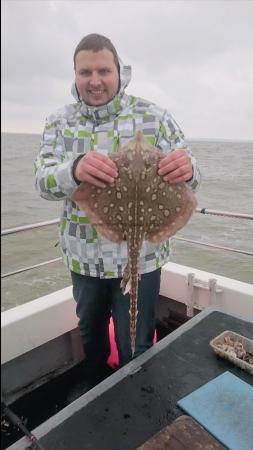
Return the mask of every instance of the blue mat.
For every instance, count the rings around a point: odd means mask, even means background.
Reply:
[[[253,450],[253,387],[236,376],[229,372],[225,372],[185,397],[176,403],[186,412],[196,420],[209,432],[221,442],[226,447],[231,450]]]

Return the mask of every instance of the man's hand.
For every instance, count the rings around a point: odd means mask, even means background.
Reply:
[[[98,152],[92,151],[83,156],[78,163],[75,170],[75,176],[80,182],[86,181],[98,187],[104,188],[108,183],[113,183],[118,174],[117,168],[114,162],[108,157]]]
[[[164,181],[168,182],[173,183],[185,182],[191,179],[193,175],[193,172],[191,160],[187,153],[182,149],[176,149],[167,156],[166,156],[160,161],[159,166],[158,174],[163,176]]]

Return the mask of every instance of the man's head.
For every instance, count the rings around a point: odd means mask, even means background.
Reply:
[[[113,45],[109,39],[101,35],[95,34],[90,34],[83,38],[75,49],[74,58],[75,79],[78,92],[80,96],[88,105],[95,106],[100,106],[108,103],[117,93],[119,89],[119,61],[117,53]]]

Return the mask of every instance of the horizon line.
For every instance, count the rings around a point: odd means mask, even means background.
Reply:
[[[188,137],[184,140],[189,141],[187,140],[194,141],[228,141],[233,142],[237,141],[242,142],[253,142],[253,138],[228,138],[214,137],[216,138],[208,137]],[[34,132],[21,132],[15,131],[17,132],[9,131],[5,131],[1,130],[1,135],[4,134],[14,134],[31,135],[42,136],[42,133]]]

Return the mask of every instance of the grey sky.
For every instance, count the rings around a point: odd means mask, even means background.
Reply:
[[[253,139],[253,1],[212,0],[194,1],[186,0],[148,1],[142,0],[138,1],[32,0],[3,0],[2,5],[2,130],[11,132],[42,133],[46,116],[65,104],[73,101],[70,90],[74,75],[73,66],[73,51],[83,36],[91,32],[97,32],[105,35],[111,39],[124,62],[132,65],[132,80],[126,92],[140,96],[167,108],[179,124],[188,138]]]

